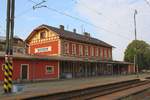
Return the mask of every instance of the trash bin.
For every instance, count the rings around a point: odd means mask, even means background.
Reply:
[[[14,85],[13,86],[13,92],[15,93],[23,91],[24,86],[20,84],[16,84]]]

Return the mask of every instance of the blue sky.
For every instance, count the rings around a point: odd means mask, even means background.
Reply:
[[[34,6],[35,4],[31,2],[28,1],[30,0],[16,0],[16,10],[15,17],[16,15],[15,22],[15,35],[17,35],[23,38],[24,39],[27,37],[32,30],[33,28],[37,27],[37,26],[42,24],[46,24],[54,26],[59,27],[60,24],[62,24],[70,30],[71,30],[74,28],[80,29],[77,31],[81,32],[81,26],[88,27],[90,26],[81,22],[57,13],[49,10],[50,9],[44,8],[42,8],[34,10],[32,8],[33,4]],[[86,20],[84,17],[80,16],[79,15],[77,11],[76,12],[74,7],[76,3],[71,0],[47,0],[47,2],[43,4],[46,5],[49,7],[55,8],[56,9],[62,12],[65,12],[73,16],[79,17],[80,18]],[[6,10],[6,0],[2,0],[2,4],[0,5],[3,5],[2,7],[0,6],[0,9],[4,9],[3,10],[0,20],[0,26],[3,27],[2,32],[5,28]],[[43,0],[41,0],[34,0],[32,1],[39,2]],[[88,28],[87,29],[87,31],[89,31],[94,28],[92,28],[88,30]],[[3,32],[0,34],[5,35]]]
[[[111,44],[116,47],[113,51],[113,58],[116,60],[123,60],[124,53],[125,49],[130,42],[134,39],[134,33],[133,18],[134,10],[137,9],[138,13],[136,17],[137,17],[137,35],[139,40],[144,40],[148,43],[150,43],[150,27],[149,29],[150,23],[150,7],[146,4],[145,0],[47,0],[47,2],[43,5],[56,9],[61,12],[64,12],[70,15],[81,19],[86,21],[87,22],[93,24],[91,25],[90,25],[63,15],[57,13],[46,8],[42,8],[34,10],[32,8],[34,4],[34,3],[30,2],[30,0],[16,0],[15,27],[15,35],[16,35],[24,39],[28,38],[27,37],[34,28],[42,24],[47,24],[53,26],[59,27],[60,24],[64,25],[67,29],[72,31],[74,27],[75,28],[77,29],[77,32],[81,33],[82,27],[86,30],[84,31],[90,32],[92,36]],[[1,11],[0,12],[0,35],[5,35],[5,31],[6,11],[6,0],[1,0],[0,7]],[[36,2],[40,2],[43,0],[32,0]]]

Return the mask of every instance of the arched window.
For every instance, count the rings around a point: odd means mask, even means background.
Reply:
[[[40,39],[45,39],[46,37],[46,33],[45,32],[41,32],[40,35]]]

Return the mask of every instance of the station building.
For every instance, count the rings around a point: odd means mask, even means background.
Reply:
[[[22,55],[16,54],[14,56],[14,61],[13,65],[14,69],[14,74],[13,79],[16,80],[47,80],[51,79],[70,78],[84,77],[97,76],[105,75],[124,74],[130,74],[135,72],[135,69],[132,63],[119,61],[114,61],[112,58],[112,52],[113,46],[105,42],[95,38],[91,37],[89,33],[85,32],[84,34],[78,34],[75,29],[71,32],[72,31],[65,30],[64,26],[62,25],[58,28],[46,25],[41,25],[33,30],[29,35],[25,41],[26,45],[25,48],[27,53]],[[4,60],[4,54],[1,54],[0,59],[0,64],[3,66]],[[0,73],[4,73],[3,72],[3,67],[0,69]],[[3,77],[2,74],[0,75],[0,79],[1,81]]]

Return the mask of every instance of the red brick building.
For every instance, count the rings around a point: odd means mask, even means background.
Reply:
[[[135,72],[134,69],[133,65],[131,63],[115,61],[112,60],[112,50],[113,46],[98,39],[91,37],[90,34],[85,32],[82,36],[82,34],[78,34],[74,28],[73,32],[65,30],[64,25],[60,25],[60,28],[58,28],[46,25],[41,25],[33,30],[26,40],[26,42],[28,45],[28,53],[31,55],[39,55],[50,56],[50,57],[54,56],[58,58],[59,72],[59,76],[62,77],[74,77],[91,76],[116,74],[127,73],[131,73]]]
[[[14,63],[13,67],[14,69],[13,80],[45,80],[54,79],[65,78],[80,77],[97,76],[102,75],[123,74],[134,73],[135,69],[132,63],[125,62],[115,61],[112,60],[112,50],[113,46],[98,39],[91,37],[89,33],[79,34],[78,34],[74,28],[73,32],[65,30],[64,26],[60,25],[60,28],[58,28],[46,25],[41,25],[33,30],[25,41],[27,45],[27,52],[29,52],[25,55],[14,55]],[[5,54],[0,54],[0,65],[3,67],[0,69],[0,73],[3,73],[4,55]],[[3,78],[3,74],[0,74],[0,80],[4,79]]]
[[[44,57],[34,56],[22,55],[15,55],[13,61],[13,80],[17,80],[20,81],[25,80],[23,81],[29,80],[33,81],[34,80],[43,80],[58,79],[59,77],[59,72],[58,67],[59,69],[58,61],[51,58],[44,59],[46,58]],[[4,58],[4,54],[1,54],[0,57],[0,63],[1,67],[0,72],[1,73],[0,76],[0,81],[2,81],[4,77],[4,63],[5,65]]]

